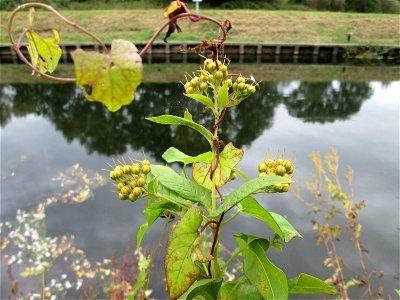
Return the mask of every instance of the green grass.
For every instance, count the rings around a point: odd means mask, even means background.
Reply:
[[[367,45],[400,45],[400,37],[399,16],[392,14],[366,14],[323,12],[287,11],[219,10],[201,10],[203,14],[212,16],[220,20],[229,18],[234,26],[227,41],[234,42],[298,43],[322,44],[320,43],[336,44],[346,43],[346,35],[350,30],[353,34],[351,43]],[[106,42],[119,38],[130,40],[134,42],[147,41],[166,20],[162,15],[163,9],[139,9],[137,10],[66,10],[61,12],[68,18],[93,32]],[[60,32],[62,42],[74,43],[79,42],[92,42],[89,38],[72,28],[60,23],[58,19],[49,13],[38,11],[36,17],[35,30],[45,32],[56,27]],[[185,20],[180,20],[179,23],[184,32],[171,36],[170,41],[188,41],[208,39],[215,37],[216,33],[216,26],[190,23]],[[1,27],[0,43],[9,43],[7,35],[7,19],[11,12],[0,12]],[[17,38],[19,33],[27,26],[27,15],[23,12],[15,19],[14,34]],[[163,41],[161,36],[158,41]]]

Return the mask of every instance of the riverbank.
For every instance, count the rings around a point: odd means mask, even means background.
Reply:
[[[398,15],[392,14],[368,14],[346,13],[289,11],[211,10],[202,10],[201,13],[222,20],[229,18],[233,26],[229,36],[229,42],[253,42],[278,43],[339,44],[347,43],[347,33],[352,32],[351,44],[364,45],[400,45],[400,32]],[[136,42],[149,40],[154,33],[166,20],[162,15],[162,10],[148,9],[150,10],[96,10],[86,11],[80,10],[72,11],[68,10],[60,12],[68,18],[93,32],[106,42],[111,42],[112,39],[121,38]],[[89,38],[70,27],[61,24],[57,18],[49,13],[38,10],[35,19],[35,31],[48,31],[52,28],[57,28],[60,32],[61,42],[72,43],[92,42]],[[184,32],[170,36],[170,41],[192,41],[215,38],[216,28],[211,24],[194,24],[182,19],[179,23]],[[0,19],[0,43],[9,43],[7,32],[7,22],[10,12],[0,12]],[[21,13],[15,20],[14,28],[22,30],[27,24],[27,14]],[[160,42],[163,36],[159,38]]]
[[[318,65],[282,64],[246,64],[242,65],[238,64],[231,65],[231,71],[248,75],[252,74],[257,80],[268,81],[288,81],[301,79],[306,81],[319,82],[336,80],[357,82],[364,81],[376,81],[387,82],[400,80],[400,67],[394,66],[358,66]],[[159,65],[155,64],[153,65],[145,65],[143,82],[178,82],[184,79],[184,72],[191,72],[200,66],[197,64],[181,64]],[[31,75],[29,68],[24,65],[13,65],[3,64],[0,79],[0,84],[23,83],[52,83],[45,79]],[[57,71],[57,75],[68,77],[74,76],[73,64],[60,64]]]

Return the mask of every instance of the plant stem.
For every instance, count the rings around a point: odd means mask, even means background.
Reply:
[[[172,18],[161,27],[153,36],[143,49],[139,53],[141,57],[143,57],[151,46],[155,40],[167,26],[171,23],[176,21],[181,18],[188,17],[189,17],[192,22],[197,22],[201,20],[206,20],[211,22],[214,23],[219,26],[223,33],[222,39],[221,37],[218,41],[218,42],[223,43],[226,39],[226,34],[227,36],[226,30],[223,24],[219,22],[215,19],[210,17],[200,15],[188,12],[186,12],[178,15]]]
[[[368,289],[368,292],[370,296],[370,299],[373,299],[373,292],[370,280],[370,275],[367,270],[364,260],[361,244],[359,238],[353,233],[358,253],[360,258],[360,262],[365,276],[365,281],[367,285]]]
[[[234,218],[240,214],[241,212],[241,210],[238,210],[237,212],[233,214],[230,218],[223,222],[222,225],[225,225],[234,220]]]
[[[241,251],[239,251],[232,253],[232,255],[230,257],[221,268],[222,271],[225,272],[229,264],[239,256],[240,252]]]
[[[45,271],[43,271],[42,274],[41,282],[42,286],[42,290],[41,299],[44,300],[45,300]]]
[[[8,35],[11,42],[19,58],[33,70],[41,76],[46,78],[50,80],[67,83],[70,82],[76,82],[76,78],[65,78],[53,76],[47,74],[42,72],[34,66],[27,60],[23,54],[20,49],[22,40],[27,32],[27,29],[24,30],[20,36],[16,44],[12,36],[12,25],[15,17],[17,13],[24,9],[28,8],[37,7],[43,8],[51,12],[61,19],[62,21],[94,39],[100,46],[103,49],[104,53],[108,54],[108,50],[104,43],[95,35],[89,31],[81,27],[76,23],[71,21],[62,15],[56,10],[52,6],[41,3],[31,2],[33,3],[27,3],[20,5],[12,12],[8,22]]]
[[[340,282],[341,280],[342,295],[344,300],[348,300],[349,298],[347,291],[346,283],[344,277],[342,270],[342,263],[341,263],[337,254],[336,246],[334,241],[333,240],[332,235],[329,234],[329,241],[330,241],[334,257],[336,262],[337,268],[339,268]]]

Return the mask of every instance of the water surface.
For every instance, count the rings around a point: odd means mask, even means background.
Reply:
[[[295,160],[296,174],[296,186],[301,189],[305,196],[311,198],[302,187],[302,183],[311,178],[312,164],[308,158],[309,152],[318,151],[325,155],[332,145],[340,154],[342,166],[351,165],[355,171],[354,185],[357,199],[365,199],[367,206],[360,215],[360,221],[363,225],[363,243],[369,251],[371,268],[384,271],[385,275],[380,282],[389,294],[398,286],[399,254],[399,111],[398,99],[399,81],[350,82],[340,81],[308,82],[300,80],[293,81],[262,82],[261,90],[226,115],[221,132],[222,139],[244,149],[245,155],[239,166],[251,178],[257,176],[257,165],[268,152],[272,156],[283,154]],[[140,86],[135,102],[115,113],[108,112],[102,105],[85,101],[81,93],[72,85],[32,84],[5,84],[1,86],[0,122],[1,126],[1,221],[14,220],[18,209],[31,210],[42,199],[59,188],[52,179],[62,171],[77,163],[90,172],[101,171],[112,158],[126,155],[142,159],[144,153],[154,162],[162,163],[161,154],[171,145],[193,156],[207,150],[208,144],[185,127],[163,126],[144,121],[144,117],[165,114],[182,115],[186,106],[196,119],[208,127],[212,120],[199,105],[190,102],[182,96],[181,86],[175,83],[165,84],[145,83]],[[49,209],[46,221],[47,234],[51,236],[74,234],[76,245],[94,259],[100,259],[122,253],[128,240],[135,240],[135,232],[144,221],[142,213],[145,203],[130,203],[116,200],[110,181],[105,186],[95,189],[93,198],[81,204],[58,205]],[[276,251],[271,252],[273,262],[291,277],[303,272],[326,278],[330,272],[322,264],[326,256],[325,249],[315,245],[314,234],[306,207],[289,193],[269,196],[260,202],[266,207],[285,216],[303,236],[304,240],[298,239],[286,245],[283,254]],[[259,222],[247,217],[240,217],[226,230],[223,242],[232,248],[235,244],[231,234],[239,232],[268,236],[270,232]],[[162,269],[162,256],[156,259],[157,271],[153,272],[153,296],[157,298],[165,297]],[[353,245],[343,240],[340,246],[350,267],[359,269]],[[145,236],[149,248],[157,239],[162,227],[161,220]],[[3,262],[1,299],[10,296]],[[238,181],[224,189],[228,191],[242,182]],[[69,292],[72,298],[77,292]],[[353,295],[359,295],[355,288]]]

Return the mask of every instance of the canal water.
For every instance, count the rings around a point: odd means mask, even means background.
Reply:
[[[399,272],[399,78],[387,81],[305,81],[299,80],[263,82],[259,91],[236,108],[228,112],[222,125],[221,139],[245,150],[244,157],[238,167],[251,178],[257,177],[257,166],[266,155],[273,157],[282,155],[295,161],[295,187],[299,189],[305,199],[313,200],[304,187],[304,182],[311,179],[313,166],[308,157],[311,152],[318,151],[324,156],[333,146],[340,155],[341,173],[345,173],[347,164],[354,169],[354,187],[356,200],[365,200],[367,207],[360,212],[359,219],[363,225],[362,242],[368,253],[367,263],[370,269],[383,272],[384,276],[373,283],[382,285],[385,295],[395,295],[394,289],[398,288]],[[0,86],[1,96],[1,223],[18,224],[16,217],[19,210],[29,212],[36,211],[38,204],[60,196],[60,192],[80,170],[93,179],[97,171],[107,178],[107,173],[101,170],[114,160],[124,157],[143,158],[143,152],[153,163],[163,163],[161,155],[168,147],[173,146],[190,155],[196,155],[207,150],[207,144],[186,128],[159,125],[145,121],[144,117],[165,114],[182,115],[187,106],[195,119],[209,127],[211,120],[203,109],[182,96],[181,84],[175,83],[144,83],[139,88],[134,102],[115,113],[110,113],[100,104],[86,101],[75,85],[39,84],[4,84]],[[83,178],[73,186],[90,186],[90,197],[86,200],[85,188],[73,201],[67,200],[49,206],[40,232],[47,237],[74,236],[73,246],[81,249],[92,264],[103,259],[122,256],[129,241],[134,245],[137,230],[144,221],[143,213],[145,201],[133,203],[118,200],[109,181],[104,184],[92,183]],[[271,260],[291,277],[303,272],[327,279],[331,273],[323,263],[327,255],[324,246],[317,246],[311,222],[316,217],[307,213],[307,207],[290,192],[258,198],[264,207],[285,216],[305,239],[295,239],[284,247],[283,253],[271,251]],[[232,250],[236,245],[231,235],[239,232],[269,237],[271,233],[263,224],[248,217],[239,217],[226,228],[222,242]],[[83,293],[81,288],[76,291],[76,282],[70,270],[70,261],[64,262],[60,257],[46,276],[46,286],[54,278],[58,278],[66,292],[62,297],[75,298]],[[338,250],[345,260],[348,275],[361,270],[354,246],[345,235],[338,245]],[[154,299],[166,298],[163,276],[163,258],[157,255],[150,285]],[[22,263],[15,262],[14,275],[20,282],[19,291],[41,293],[41,282],[37,279],[31,280],[18,276]],[[157,221],[144,237],[144,249],[150,251],[157,241],[164,221]],[[6,271],[6,260],[2,260],[1,299],[9,298],[11,285]],[[8,229],[4,224],[2,230],[3,256],[9,250],[3,243]],[[359,297],[365,289],[350,288],[351,297]],[[243,182],[237,181],[226,187],[226,192]],[[103,290],[102,283],[94,282],[92,287]],[[27,250],[15,248],[15,254]],[[58,181],[61,171],[65,178]]]

